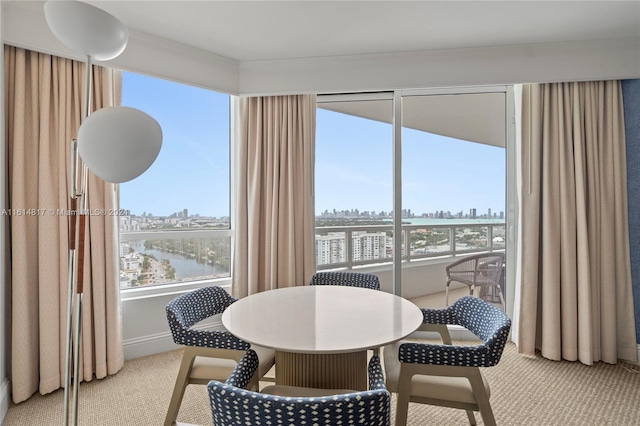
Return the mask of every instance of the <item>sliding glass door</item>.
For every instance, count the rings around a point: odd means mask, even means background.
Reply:
[[[401,98],[401,116],[402,124],[401,139],[402,219],[403,229],[402,294],[426,306],[442,306],[443,297],[434,298],[434,294],[442,293],[445,289],[444,267],[465,255],[482,252],[505,252],[507,244],[507,199],[506,170],[507,122],[506,117],[507,93],[505,88],[469,88],[452,90],[404,91]],[[454,292],[449,302],[467,293],[465,286]]]
[[[389,95],[370,95],[322,97],[318,104],[317,116],[315,186],[316,232],[316,263],[318,269],[342,268],[355,269],[383,264],[388,268],[392,261],[392,253],[389,245],[393,237],[391,230],[393,199],[393,171],[390,160],[392,144],[392,127],[389,119],[392,111],[392,102]]]
[[[384,289],[417,301],[430,299],[445,289],[445,266],[465,254],[484,251],[507,251],[509,270],[511,248],[516,216],[510,201],[513,176],[509,176],[509,145],[512,138],[511,117],[513,113],[511,87],[500,87],[402,91],[370,94],[319,96],[316,147],[316,248],[318,269],[343,268],[368,270],[380,275]]]

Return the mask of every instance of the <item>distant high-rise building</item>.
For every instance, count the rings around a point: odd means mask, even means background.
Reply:
[[[330,233],[327,235],[316,235],[316,259],[317,265],[323,265],[337,263],[341,263],[346,261],[345,246],[345,238],[343,233]]]
[[[122,257],[127,256],[125,255],[129,254],[129,244],[121,242],[120,241],[120,245],[119,256]]]
[[[476,210],[475,208],[471,208],[470,211],[470,218],[472,219],[476,219],[477,215],[476,214]]]
[[[353,261],[365,260],[380,259],[385,257],[386,232],[380,232],[372,233],[370,232],[354,232],[352,235]]]
[[[125,232],[140,231],[140,223],[136,220],[134,219],[130,216],[120,216],[120,230],[121,232]]]
[[[386,239],[387,237],[385,232],[354,232],[352,235],[352,248],[353,252],[352,259],[354,261],[381,259],[386,256]],[[336,232],[325,235],[316,235],[316,261],[317,265],[323,265],[346,262],[347,258],[346,253],[345,234]]]

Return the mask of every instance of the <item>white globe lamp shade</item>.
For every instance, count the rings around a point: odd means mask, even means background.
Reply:
[[[81,126],[78,135],[78,152],[83,161],[94,174],[108,182],[117,183],[127,182],[139,176],[150,167],[157,157],[160,151],[162,143],[162,130],[157,121],[142,111],[133,108],[120,106],[114,106],[98,110],[88,117]]]
[[[118,56],[125,50],[128,40],[128,31],[125,25],[112,15],[94,6],[77,1],[61,0],[48,0],[44,6],[45,18],[52,32],[64,45],[73,51],[88,56],[97,61],[108,61]]]

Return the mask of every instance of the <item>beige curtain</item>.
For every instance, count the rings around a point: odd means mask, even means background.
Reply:
[[[544,357],[555,360],[576,360],[589,365],[598,361],[616,363],[618,359],[636,359],[635,333],[628,240],[625,142],[621,87],[618,81],[526,85],[523,89],[522,116],[522,268],[518,350],[526,354],[533,354],[538,348]]]
[[[307,284],[315,270],[314,164],[315,152],[315,125],[316,95],[299,95],[293,96],[239,98],[239,145],[236,149],[235,176],[235,205],[234,213],[235,231],[233,255],[233,293],[235,297],[242,297],[265,290]]]
[[[76,136],[82,117],[84,94],[84,64],[5,45],[5,113],[7,150],[7,191],[9,251],[9,291],[11,303],[11,371],[12,397],[15,402],[24,401],[37,391],[43,394],[57,390],[64,383],[65,365],[69,223],[65,212],[69,207],[70,140]],[[115,216],[90,216],[87,221],[90,238],[86,238],[82,336],[81,379],[102,378],[121,369],[124,363],[117,266],[117,225]],[[93,67],[93,110],[120,102],[121,74],[112,70]],[[91,176],[89,180],[89,207],[110,209],[117,206],[114,186]]]

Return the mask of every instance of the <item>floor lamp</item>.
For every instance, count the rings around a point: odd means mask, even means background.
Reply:
[[[160,126],[152,117],[137,109],[118,106],[103,108],[90,115],[91,81],[92,60],[105,61],[113,59],[123,52],[128,42],[128,30],[120,21],[103,10],[82,2],[62,0],[49,0],[44,5],[45,17],[52,32],[62,43],[76,53],[84,55],[87,59],[85,80],[84,107],[83,119],[76,139],[71,141],[71,161],[70,210],[78,213],[69,215],[69,278],[68,285],[67,334],[64,393],[64,424],[77,424],[79,379],[79,366],[82,314],[83,275],[85,231],[88,208],[87,189],[87,169],[107,182],[120,183],[128,181],[142,174],[155,160],[162,145],[162,131]],[[79,157],[83,160],[82,174],[78,188]]]

